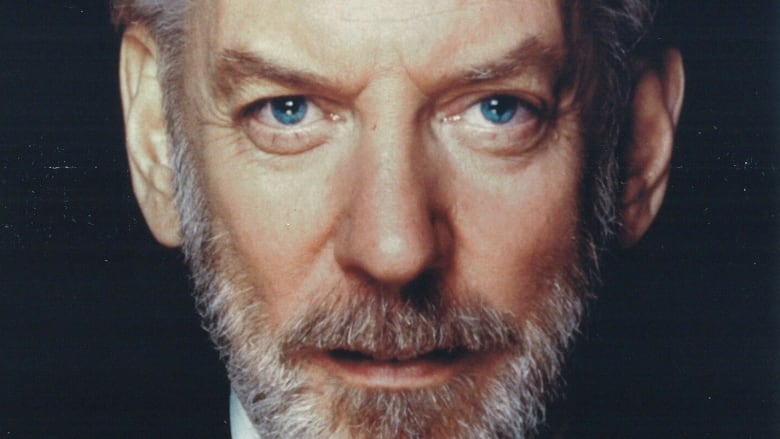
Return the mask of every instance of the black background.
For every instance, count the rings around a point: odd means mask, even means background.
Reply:
[[[116,74],[118,37],[108,22],[107,6],[97,1],[8,2],[0,6],[0,335],[0,436],[5,437],[227,437],[227,386],[222,368],[193,312],[185,271],[178,252],[161,248],[152,239],[132,198],[124,150]],[[679,44],[686,60],[687,96],[679,132],[668,196],[657,223],[637,247],[612,258],[604,289],[567,374],[571,437],[744,438],[780,437],[780,309],[777,295],[780,288],[779,145],[780,6],[770,1],[699,1],[677,1],[661,12],[663,39]]]

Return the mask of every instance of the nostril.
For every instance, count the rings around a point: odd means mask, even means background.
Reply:
[[[428,269],[423,272],[413,280],[401,288],[400,293],[403,300],[414,307],[417,311],[424,312],[431,312],[441,307],[440,302],[442,298],[442,294],[441,290],[442,284],[441,274],[437,271],[432,269]]]

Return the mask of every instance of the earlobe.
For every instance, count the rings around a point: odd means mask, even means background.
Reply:
[[[632,141],[624,155],[625,183],[621,200],[622,226],[620,241],[623,246],[630,246],[639,240],[651,225],[661,206],[668,182],[671,157],[676,129],[683,101],[684,87],[684,73],[681,55],[677,50],[668,50],[661,65],[646,67],[641,73],[636,86],[632,107]]]
[[[178,246],[180,241],[179,219],[174,200],[173,179],[173,172],[169,162],[169,145],[165,129],[162,92],[157,75],[158,70],[156,46],[146,29],[141,26],[133,26],[126,30],[123,37],[120,55],[120,85],[125,123],[127,150],[134,193],[148,225],[157,240],[167,246]]]

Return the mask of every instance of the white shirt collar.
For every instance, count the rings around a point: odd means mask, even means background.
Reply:
[[[248,417],[243,406],[236,396],[235,392],[231,388],[230,397],[230,421],[231,439],[259,439],[259,436]]]

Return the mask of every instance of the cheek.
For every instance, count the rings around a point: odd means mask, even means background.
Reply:
[[[580,182],[579,161],[571,154],[552,154],[559,157],[552,160],[540,159],[528,165],[522,172],[495,179],[489,184],[473,185],[467,189],[463,186],[458,192],[458,208],[454,210],[453,223],[458,244],[454,256],[454,269],[466,291],[480,295],[490,303],[510,309],[519,315],[525,314],[528,307],[538,302],[538,297],[550,291],[551,281],[576,262],[579,218],[578,193]]]
[[[335,206],[333,201],[334,185],[326,166],[307,166],[307,173],[279,170],[272,172],[254,160],[246,157],[252,153],[244,152],[237,154],[203,154],[204,184],[214,224],[214,233],[222,246],[228,246],[233,257],[230,263],[232,273],[239,273],[268,306],[271,315],[287,315],[294,304],[300,304],[301,298],[292,296],[298,291],[312,291],[319,284],[328,285],[320,274],[331,272],[326,269],[328,262],[323,256],[331,235]]]

